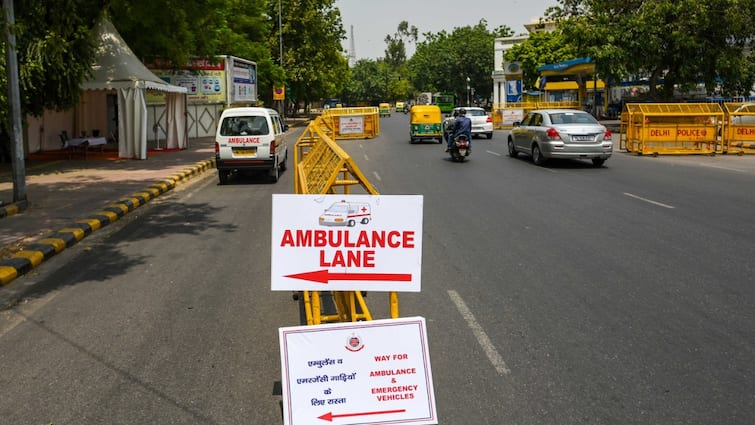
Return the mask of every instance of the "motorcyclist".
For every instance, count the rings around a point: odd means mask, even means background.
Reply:
[[[452,136],[448,138],[448,143],[446,153],[450,150],[454,139],[460,135],[466,135],[468,142],[469,140],[468,154],[471,154],[471,144],[472,140],[471,127],[471,119],[466,116],[466,111],[463,107],[458,110],[458,116],[455,118],[454,123]]]

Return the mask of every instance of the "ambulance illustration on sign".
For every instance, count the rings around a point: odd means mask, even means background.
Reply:
[[[357,223],[366,224],[371,221],[370,203],[350,202],[342,201],[332,203],[319,217],[319,224],[325,226],[341,226],[354,227]]]

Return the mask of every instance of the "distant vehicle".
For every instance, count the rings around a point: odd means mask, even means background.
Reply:
[[[390,117],[391,115],[391,108],[389,103],[380,103],[378,109],[380,118],[381,117],[385,117],[383,116]]]
[[[397,101],[395,105],[395,108],[396,112],[402,111],[404,109],[405,103],[403,102]]]
[[[434,140],[438,143],[443,143],[442,115],[437,105],[414,105],[410,111],[410,142],[412,144],[426,140]]]
[[[451,93],[445,93],[442,92],[433,94],[433,103],[438,106],[443,114],[447,114],[452,112],[455,107],[455,95]]]
[[[508,137],[508,153],[511,157],[515,157],[521,152],[530,155],[536,165],[543,165],[551,158],[578,159],[591,159],[594,166],[599,167],[611,156],[613,148],[611,133],[590,114],[580,110],[566,109],[531,110],[523,119],[522,123],[516,122]]]
[[[470,118],[472,123],[472,137],[485,135],[486,139],[491,139],[493,135],[493,126],[492,119],[484,109],[479,107],[466,107],[466,116]],[[456,107],[458,108],[453,108],[452,113],[461,109],[463,107]]]
[[[330,99],[326,99],[323,103],[323,108],[326,109],[340,107],[341,103],[340,99],[336,98],[332,98]]]

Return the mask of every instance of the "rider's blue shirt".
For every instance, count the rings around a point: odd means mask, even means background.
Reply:
[[[455,126],[454,137],[455,137],[461,134],[465,134],[471,138],[471,119],[465,116],[460,116],[455,119]]]

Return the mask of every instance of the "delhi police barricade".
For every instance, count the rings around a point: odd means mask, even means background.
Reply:
[[[731,153],[739,155],[755,153],[755,103],[725,103],[726,119],[724,130],[724,138],[723,153]]]
[[[336,113],[334,116],[328,113],[312,121],[297,141],[294,152],[295,172],[294,181],[296,194],[351,194],[351,187],[359,187],[365,194],[378,195],[377,191],[369,182],[352,159],[335,141],[336,137],[351,137],[350,132],[343,136],[337,131],[338,126],[333,124],[336,118],[351,116]],[[315,325],[326,322],[351,322],[373,319],[365,301],[364,294],[360,291],[335,291],[331,292],[336,314],[324,314],[321,301],[321,294],[317,291],[302,291],[306,320],[308,325]],[[389,292],[390,318],[398,318],[398,296],[396,292]],[[332,108],[331,111],[346,108]],[[298,293],[293,297],[298,300]],[[376,127],[370,126],[370,131]]]
[[[525,102],[508,102],[505,104],[498,104],[494,106],[492,116],[493,124],[495,129],[509,129],[513,128],[515,122],[521,122],[525,114],[530,111],[540,109],[570,109],[579,108],[579,102],[566,101],[556,102],[527,101]]]
[[[621,116],[621,133],[620,146],[630,152],[655,155],[666,154],[713,154],[723,151],[723,140],[721,136],[726,114],[718,103],[627,103]]]
[[[380,133],[380,124],[378,108],[374,107],[355,107],[351,108],[330,108],[325,110],[321,117],[323,123],[333,130],[333,139],[367,139],[377,137]]]

